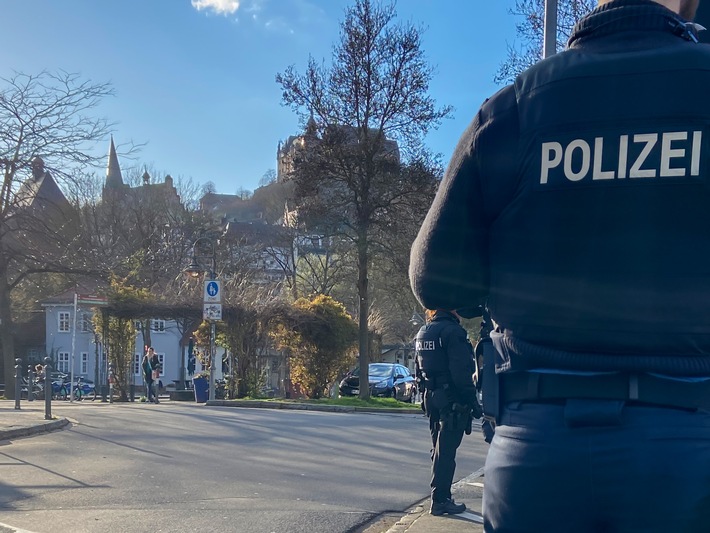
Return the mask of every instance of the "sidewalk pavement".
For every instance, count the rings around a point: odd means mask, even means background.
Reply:
[[[459,515],[432,516],[429,512],[429,499],[424,500],[414,507],[385,533],[456,533],[460,532],[475,533],[480,533],[484,532],[481,514],[484,477],[483,468],[452,485],[452,495],[457,503],[466,503],[467,511]]]
[[[368,528],[367,533],[441,533],[455,533],[459,532],[482,533],[481,507],[484,477],[482,469],[452,485],[452,493],[457,503],[466,503],[467,511],[460,515],[433,516],[429,514],[429,499],[425,500],[409,509],[406,514],[387,530]],[[14,400],[0,400],[0,442],[39,434],[60,429],[71,423],[68,419],[53,412],[53,420],[45,420],[45,401],[22,402],[19,410],[14,409]],[[250,402],[249,407],[258,407]],[[210,405],[219,405],[216,401]],[[289,405],[288,408],[300,408]],[[53,401],[52,408],[56,407]],[[269,407],[273,408],[273,402]]]
[[[35,401],[29,402],[25,400],[21,401],[20,410],[15,409],[15,402],[12,400],[0,400],[0,441],[13,439],[30,436],[59,429],[69,424],[69,420],[63,417],[53,414],[51,420],[45,420],[45,401]]]

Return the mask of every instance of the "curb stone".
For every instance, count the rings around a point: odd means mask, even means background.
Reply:
[[[427,497],[426,499],[407,510],[407,514],[405,515],[396,522],[394,526],[390,527],[385,533],[405,533],[413,523],[423,515],[427,510],[424,504],[429,501]]]
[[[206,406],[257,408],[284,409],[336,412],[344,412],[348,413],[359,412],[396,414],[421,414],[421,409],[393,408],[375,408],[351,406],[333,405],[319,405],[299,403],[266,401],[256,400],[212,400],[205,403]]]
[[[384,533],[405,533],[422,517],[426,520],[430,518],[428,510],[429,497],[428,497],[407,510],[407,514],[397,521],[395,525],[391,527]],[[455,494],[458,488],[484,477],[484,469],[482,467],[468,476],[460,480],[452,485],[452,490]],[[479,515],[481,514],[474,511],[473,514]]]
[[[28,426],[13,428],[4,430],[0,430],[0,441],[5,440],[9,440],[54,431],[62,428],[71,422],[65,418],[60,418],[55,420],[45,422],[45,423]]]

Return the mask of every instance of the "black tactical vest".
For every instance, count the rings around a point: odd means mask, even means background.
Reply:
[[[512,335],[533,344],[569,351],[651,357],[637,359],[638,366],[648,368],[651,360],[667,359],[650,367],[668,372],[669,359],[710,353],[710,92],[710,47],[693,43],[679,18],[657,4],[640,1],[623,8],[601,10],[578,26],[568,50],[534,66],[517,79],[513,88],[517,114],[518,142],[514,147],[516,188],[492,225],[490,237],[490,311],[496,322]],[[710,361],[691,358],[679,363],[678,373],[695,373],[701,365],[710,370]],[[505,104],[490,100],[491,118]]]
[[[441,339],[447,335],[447,331],[454,327],[459,327],[455,319],[447,315],[437,314],[433,321],[427,324],[420,329],[415,339],[415,349],[419,367],[428,383],[427,387],[439,388],[444,385],[451,383],[448,355],[443,346],[445,342]]]

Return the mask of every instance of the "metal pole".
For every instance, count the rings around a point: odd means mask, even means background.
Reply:
[[[98,387],[100,382],[100,367],[99,363],[98,336],[95,332],[94,334],[95,358],[94,379],[95,387]]]
[[[76,329],[76,323],[78,303],[78,295],[75,291],[74,297],[73,320],[72,338],[71,343],[70,366],[70,402],[73,402],[74,398],[74,353],[75,349]]]
[[[107,402],[107,396],[110,386],[110,379],[112,367],[109,361],[109,347],[102,341],[101,346],[102,376],[102,402]],[[102,306],[101,310],[102,316],[102,339],[108,339],[108,318],[106,308]]]
[[[209,400],[211,401],[215,400],[215,371],[216,363],[215,359],[216,355],[215,351],[215,337],[216,331],[215,321],[211,320],[210,323],[210,360],[209,383]]]
[[[15,366],[15,409],[20,411],[21,407],[20,405],[21,391],[21,359],[16,357],[15,361],[16,365]]]
[[[543,58],[548,58],[556,53],[557,39],[557,20],[558,0],[545,0],[544,34]]]
[[[51,402],[53,390],[53,384],[51,380],[51,357],[44,357],[45,366],[44,364],[45,402],[45,420],[52,420],[51,407]]]
[[[33,401],[34,384],[34,380],[33,365],[29,363],[28,368],[28,396],[27,400],[29,401]]]
[[[113,403],[113,392],[114,386],[113,365],[109,361],[108,365],[108,369],[109,391],[109,403]]]
[[[179,365],[178,376],[179,382],[176,387],[176,390],[185,390],[185,356],[186,348],[183,343],[183,340],[181,340],[180,345],[180,360]],[[181,330],[181,336],[184,340],[184,335]]]
[[[216,350],[215,346],[216,334],[216,325],[214,320],[210,320],[210,362],[209,385],[209,393],[208,397],[209,401],[214,401],[216,398],[215,382],[216,360]],[[211,261],[210,280],[216,280],[216,258],[215,243],[210,239],[212,255]]]

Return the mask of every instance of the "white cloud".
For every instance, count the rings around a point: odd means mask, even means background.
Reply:
[[[226,15],[235,13],[239,8],[239,0],[191,0],[192,6],[199,11],[204,9],[208,10],[212,10],[218,14]]]

